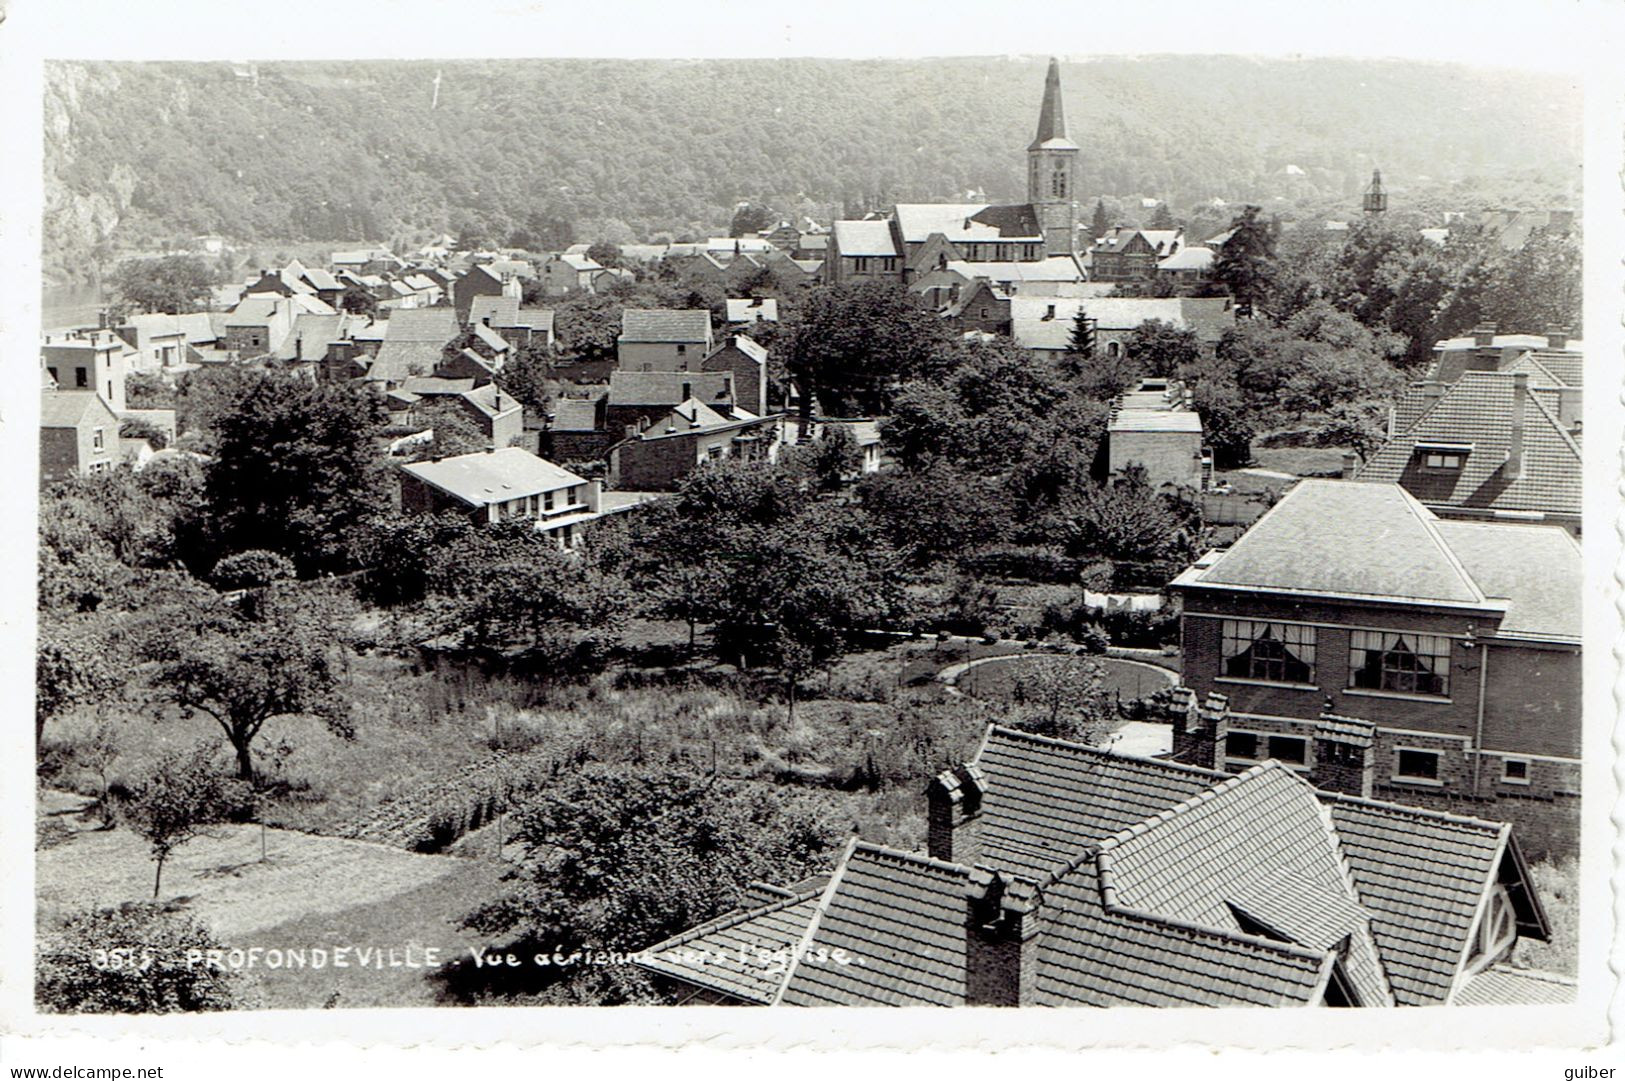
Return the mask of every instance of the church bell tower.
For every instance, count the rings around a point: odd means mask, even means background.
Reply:
[[[1028,148],[1028,201],[1036,211],[1043,234],[1045,255],[1061,255],[1074,253],[1077,216],[1076,165],[1080,148],[1066,137],[1058,60],[1050,58],[1036,136]]]
[[[1385,212],[1387,208],[1387,194],[1383,186],[1379,169],[1373,169],[1372,179],[1363,196],[1363,212],[1368,215],[1379,215]]]

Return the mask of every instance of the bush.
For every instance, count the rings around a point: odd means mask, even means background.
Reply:
[[[960,557],[957,564],[964,573],[980,577],[1070,584],[1076,581],[1084,565],[1080,560],[1067,556],[1057,548],[1046,546],[1001,545],[983,548]]]
[[[36,972],[36,1001],[41,1013],[168,1013],[225,1010],[238,1005],[232,974],[187,961],[189,951],[220,948],[203,923],[154,903],[131,903],[120,908],[87,911],[68,917],[57,929],[41,937]],[[102,958],[127,958],[133,963],[119,966],[97,962]]]
[[[260,588],[295,577],[295,565],[286,557],[273,551],[250,549],[222,558],[214,566],[210,578],[215,587],[225,591]]]

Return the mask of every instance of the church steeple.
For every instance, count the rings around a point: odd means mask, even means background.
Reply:
[[[1028,148],[1028,201],[1034,208],[1043,235],[1045,255],[1071,254],[1076,248],[1076,169],[1079,147],[1066,136],[1058,59],[1050,58],[1036,136]]]
[[[1067,139],[1061,90],[1058,59],[1051,57],[1049,64],[1036,135],[1029,147],[1029,151],[1045,147],[1077,149],[1076,145]]]
[[[1386,211],[1387,205],[1387,195],[1382,183],[1380,169],[1374,169],[1371,182],[1364,194],[1363,201],[1363,209],[1366,214],[1380,214]]]

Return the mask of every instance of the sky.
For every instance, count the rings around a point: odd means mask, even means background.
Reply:
[[[614,0],[488,4],[474,9],[463,0],[280,0],[269,6],[234,0],[147,0],[136,9],[126,0],[12,0],[9,29],[42,55],[87,58],[325,58],[410,56],[765,57],[769,56],[898,57],[1058,53],[1072,58],[1107,53],[1216,53],[1338,55],[1445,60],[1559,73],[1576,71],[1576,56],[1599,38],[1603,21],[1619,27],[1619,5],[1599,0],[1365,0],[1349,4],[1285,0],[1067,2],[1063,0],[796,0]]]

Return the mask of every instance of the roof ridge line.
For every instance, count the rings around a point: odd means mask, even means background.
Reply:
[[[821,885],[817,890],[807,890],[765,905],[753,908],[739,908],[705,922],[651,947],[650,951],[669,946],[680,946],[702,935],[729,928],[751,919],[801,904],[823,892]]]
[[[1459,814],[1391,802],[1383,800],[1324,790],[1316,790],[1323,801],[1350,804],[1384,812],[1397,817],[1407,817],[1437,821],[1464,827],[1472,827],[1480,831],[1497,832],[1506,824]]]
[[[1256,778],[1273,765],[1278,769],[1282,768],[1271,759],[1250,767],[1238,774],[1230,775],[1222,782],[1199,792],[1147,818],[1123,828],[1098,843],[1100,854],[1104,855],[1131,839],[1144,834],[1202,803],[1210,802],[1221,794],[1234,789],[1242,783]]]
[[[1364,934],[1389,1005],[1397,1005],[1397,997],[1387,970],[1387,963],[1373,927],[1372,912],[1359,888],[1344,848],[1343,841],[1334,823],[1331,808],[1325,801],[1319,798],[1319,790],[1305,783],[1315,801],[1315,813],[1323,828],[1345,889],[1354,900],[1361,913]]]
[[[1528,400],[1536,407],[1558,435],[1566,447],[1579,459],[1583,459],[1583,455],[1579,447],[1557,417],[1553,415],[1542,400],[1540,395],[1532,391],[1536,389],[1556,390],[1561,388],[1531,388],[1531,392],[1527,396]]]
[[[907,851],[854,838],[853,854],[860,850],[867,853],[900,861],[924,865],[940,870],[963,874],[969,873],[969,865],[939,859],[924,853]]]
[[[846,847],[819,895],[819,899],[805,929],[797,941],[795,950],[780,982],[770,999],[768,1005],[778,1006],[790,982],[799,968],[800,961],[809,948],[859,842],[855,833],[848,841]]]
[[[980,764],[981,750],[985,750],[987,741],[995,732],[1020,738],[1024,740],[1068,750],[1086,752],[1090,757],[1120,761],[1131,761],[1138,765],[1153,766],[1165,772],[1224,779],[1236,776],[1225,772],[1187,764],[1134,755],[1120,754],[1074,742],[1028,732],[995,722],[991,722],[982,746],[972,764]]]
[[[1477,603],[1488,603],[1490,599],[1439,531],[1436,524],[1441,520],[1428,509],[1402,485],[1395,483],[1395,487],[1406,505],[1449,564],[1469,587],[1476,598]]]
[[[1284,943],[1241,932],[1212,927],[1173,917],[1169,917],[1117,903],[1115,899],[1115,887],[1109,884],[1111,858],[1107,852],[1101,850],[1096,861],[1103,910],[1113,915],[1142,922],[1155,924],[1198,936],[1252,948],[1261,952],[1273,952],[1322,964],[1331,951],[1323,951],[1293,943]]]

